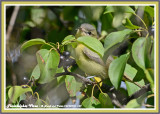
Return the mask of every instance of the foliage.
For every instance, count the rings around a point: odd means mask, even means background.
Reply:
[[[150,95],[154,94],[154,37],[150,30],[150,29],[154,24],[154,7],[150,6],[144,6],[143,11],[144,15],[148,15],[148,18],[143,19],[143,17],[138,16],[137,12],[142,6],[91,6],[59,6],[55,7],[51,6],[40,7],[36,6],[22,6],[16,21],[25,24],[21,32],[20,38],[21,44],[21,53],[23,54],[31,48],[37,46],[38,48],[37,52],[34,52],[36,57],[37,63],[29,74],[30,78],[27,84],[25,83],[26,88],[23,88],[24,85],[17,86],[11,86],[7,91],[7,102],[9,98],[11,103],[20,104],[23,99],[28,103],[32,103],[40,107],[42,104],[49,105],[54,103],[50,103],[50,99],[44,89],[37,90],[38,87],[42,86],[45,88],[50,85],[54,86],[52,89],[57,87],[58,91],[62,91],[58,87],[62,86],[66,88],[68,98],[72,98],[72,102],[74,102],[75,98],[80,100],[80,104],[82,108],[109,108],[120,107],[119,105],[115,104],[109,90],[105,90],[100,82],[96,81],[92,78],[88,80],[98,83],[84,86],[83,79],[82,80],[73,75],[72,71],[85,77],[85,73],[75,72],[78,66],[74,64],[74,61],[72,53],[72,49],[76,47],[77,43],[81,43],[83,44],[96,53],[105,61],[111,54],[114,59],[109,66],[108,70],[109,80],[107,79],[102,80],[103,85],[108,85],[126,96],[126,99],[138,91],[144,86],[149,83],[151,86],[151,91],[148,92],[140,97],[131,100],[127,102],[121,102],[122,106],[128,108],[135,108],[142,107],[146,102],[144,99],[148,99],[146,103],[154,107],[153,100],[148,100]],[[74,35],[70,35],[80,24],[86,22],[91,24],[98,28],[102,28],[98,32],[100,37],[99,40],[93,38],[89,36],[79,37],[77,40]],[[22,19],[20,17],[25,14],[26,17]],[[126,88],[122,89],[122,85],[126,85]],[[70,54],[64,52],[70,50]],[[27,97],[29,92],[33,94],[29,94],[30,98]],[[37,28],[35,32],[33,28]],[[27,37],[29,33],[31,37]],[[139,80],[135,80],[137,76]],[[44,34],[47,30],[47,34],[43,35]],[[68,71],[72,73],[68,74],[67,75]],[[65,100],[60,103],[63,104]],[[101,27],[99,23],[101,23]],[[46,100],[42,100],[46,98]]]

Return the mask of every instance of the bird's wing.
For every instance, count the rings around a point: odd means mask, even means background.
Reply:
[[[94,61],[98,63],[98,64],[105,65],[103,61],[98,54],[94,52],[86,47],[84,47],[83,52],[87,57]]]

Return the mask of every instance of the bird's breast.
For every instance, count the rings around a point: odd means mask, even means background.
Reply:
[[[83,49],[86,47],[82,44],[78,44],[76,48],[75,49],[76,61],[80,69],[89,75],[101,76],[101,77],[105,78],[107,74],[106,75],[106,71],[107,71],[105,67],[92,60],[86,56],[83,52]]]

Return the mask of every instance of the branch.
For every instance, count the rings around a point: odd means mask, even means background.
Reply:
[[[141,96],[152,89],[150,89],[150,84],[148,84],[144,86],[140,87],[142,88],[131,95],[132,96],[127,97],[123,97],[119,98],[119,95],[120,97],[122,93],[114,88],[114,87],[109,86],[103,83],[102,88],[104,89],[105,93],[107,93],[111,99],[113,104],[118,107],[123,108],[124,106],[125,105],[131,100],[135,99]]]
[[[77,74],[70,72],[67,71],[67,72],[58,73],[54,76],[57,77],[65,75],[71,75],[81,79],[85,84],[91,84],[92,85],[96,83],[94,82],[93,82],[89,79],[85,78],[85,77],[78,74]]]
[[[135,99],[139,97],[145,93],[151,90],[150,88],[150,84],[148,84],[144,86],[139,90],[134,93],[127,99],[127,104],[130,100]]]

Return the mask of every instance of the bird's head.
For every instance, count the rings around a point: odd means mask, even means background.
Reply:
[[[78,28],[75,36],[76,36],[76,38],[83,36],[90,36],[96,38],[97,38],[97,32],[95,27],[90,24],[86,23],[82,24],[80,24],[82,25]]]

